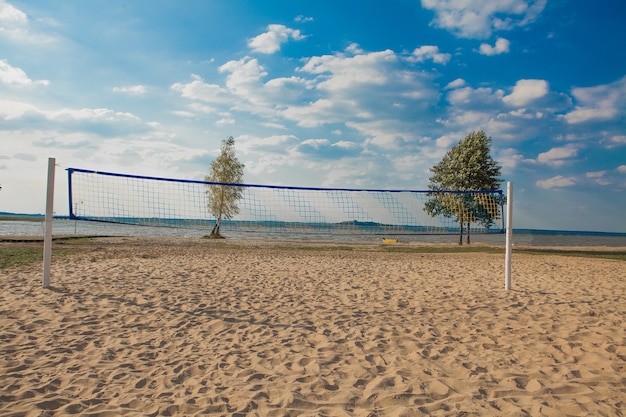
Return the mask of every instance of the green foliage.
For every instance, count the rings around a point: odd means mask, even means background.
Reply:
[[[498,190],[502,180],[499,178],[501,167],[490,155],[490,150],[492,139],[482,131],[472,132],[450,149],[439,163],[429,170],[434,174],[430,179],[429,188],[433,190],[458,190],[462,191],[473,190]]]
[[[482,131],[472,132],[447,152],[439,163],[430,169],[433,174],[429,180],[429,189],[436,191],[444,190],[459,191],[498,190],[502,181],[499,177],[501,167],[490,155],[492,139]],[[503,201],[498,201],[496,196],[488,194],[462,193],[454,194],[433,192],[425,205],[424,210],[433,217],[440,215],[458,220],[460,227],[460,239],[458,243],[462,244],[463,227],[466,223],[468,229],[467,240],[469,244],[469,232],[471,223],[478,223],[489,228],[500,215],[498,208]]]
[[[222,238],[219,231],[222,219],[231,219],[239,213],[238,200],[242,199],[243,187],[223,184],[241,184],[243,181],[243,176],[244,164],[240,163],[236,156],[234,147],[235,141],[232,136],[222,142],[221,151],[220,155],[211,163],[211,169],[210,174],[205,177],[205,181],[219,184],[209,184],[206,193],[208,200],[208,208],[211,213],[216,219],[216,223],[209,237],[216,238]]]

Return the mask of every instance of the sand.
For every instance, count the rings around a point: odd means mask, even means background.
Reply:
[[[0,270],[0,416],[155,416],[159,415],[290,416],[620,416],[626,415],[626,261],[513,253],[513,290],[504,291],[504,262],[502,254],[468,253],[427,254],[386,252],[377,247],[347,248],[320,245],[306,249],[272,245],[230,245],[203,240],[112,240],[100,239],[86,251],[55,260],[52,266],[52,288],[41,288],[41,265]]]

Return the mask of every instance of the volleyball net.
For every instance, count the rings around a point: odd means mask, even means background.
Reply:
[[[79,220],[159,227],[190,228],[209,233],[217,220],[210,208],[209,200],[216,188],[237,187],[236,214],[228,219],[221,219],[220,232],[227,236],[229,232],[260,236],[279,233],[324,236],[358,235],[389,236],[436,234],[456,234],[469,226],[472,234],[504,233],[503,205],[505,201],[502,190],[476,191],[391,190],[376,189],[316,188],[245,184],[229,184],[191,180],[142,176],[68,168],[69,218]]]

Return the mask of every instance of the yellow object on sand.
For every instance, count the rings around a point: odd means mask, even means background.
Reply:
[[[382,242],[385,243],[398,243],[398,238],[382,238]]]

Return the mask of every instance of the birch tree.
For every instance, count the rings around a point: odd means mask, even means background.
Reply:
[[[227,139],[222,141],[220,155],[211,163],[210,170],[210,174],[205,177],[205,181],[209,183],[206,193],[208,200],[208,208],[211,214],[216,218],[216,222],[209,236],[211,238],[221,238],[220,229],[222,219],[231,219],[239,213],[238,201],[242,198],[243,187],[235,185],[243,183],[243,176],[244,164],[240,163],[235,154],[235,141],[232,136]]]

